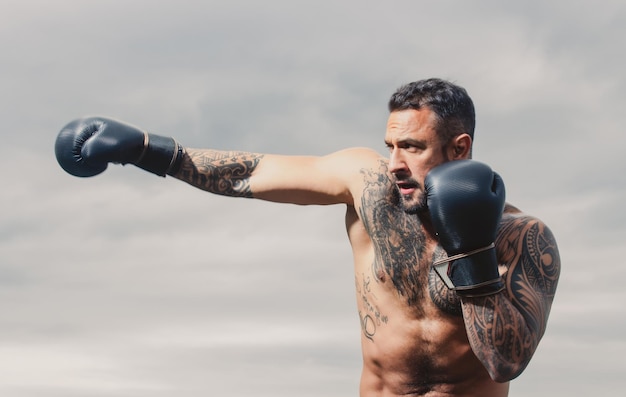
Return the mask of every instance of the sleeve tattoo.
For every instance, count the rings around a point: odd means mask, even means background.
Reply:
[[[502,223],[497,242],[500,263],[509,267],[505,275],[506,290],[498,294],[486,297],[465,299],[463,303],[463,312],[469,341],[475,353],[495,380],[506,381],[519,375],[529,362],[545,330],[551,305],[555,294],[560,271],[560,261],[556,242],[550,230],[537,220],[526,217],[512,217]]]
[[[200,189],[213,193],[227,196],[251,198],[253,194],[250,187],[249,179],[263,155],[245,152],[202,150],[187,150],[181,169],[176,177]]]

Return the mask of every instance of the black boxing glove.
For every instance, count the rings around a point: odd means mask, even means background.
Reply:
[[[499,274],[494,242],[503,211],[505,200],[505,190],[503,181],[497,173],[493,172],[489,166],[473,160],[458,160],[444,163],[432,169],[427,175],[424,182],[428,208],[434,229],[442,247],[448,253],[448,258],[433,263],[433,267],[447,287],[454,290],[461,296],[482,296],[494,294],[504,289],[504,284]]]
[[[65,171],[75,176],[82,177],[92,177],[102,172],[107,168],[108,163],[133,164],[145,170],[163,177],[167,174],[174,175],[178,170],[182,161],[184,149],[172,138],[151,134],[129,125],[115,120],[99,117],[90,117],[75,120],[66,125],[58,134],[55,144],[55,153],[58,162]]]

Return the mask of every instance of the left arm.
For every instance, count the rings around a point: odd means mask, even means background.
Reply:
[[[547,226],[537,219],[521,214],[505,214],[501,222],[496,241],[496,247],[499,263],[506,266],[507,270],[504,274],[505,290],[493,295],[478,297],[462,297],[463,315],[470,344],[475,354],[485,366],[493,379],[502,382],[515,378],[524,370],[534,353],[545,331],[560,272],[560,258],[555,238]]]
[[[514,207],[505,205],[505,192],[503,180],[486,165],[472,160],[461,160],[444,163],[430,170],[425,180],[425,186],[428,196],[428,207],[434,229],[448,257],[433,263],[433,267],[448,287],[456,291],[461,300],[464,323],[471,348],[495,381],[506,382],[521,374],[533,355],[545,330],[560,271],[560,262],[557,245],[551,232],[541,221],[523,214]]]

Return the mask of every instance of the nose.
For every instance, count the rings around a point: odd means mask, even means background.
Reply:
[[[405,172],[408,170],[405,160],[400,151],[396,149],[392,149],[390,152],[389,163],[389,171],[394,174]]]

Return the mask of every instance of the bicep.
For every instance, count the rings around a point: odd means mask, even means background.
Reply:
[[[270,201],[305,205],[310,204],[353,204],[353,193],[358,183],[360,173],[359,167],[369,162],[362,152],[353,149],[334,153],[324,156],[297,156],[265,155],[259,163],[252,175],[250,181],[250,186],[253,197]]]

